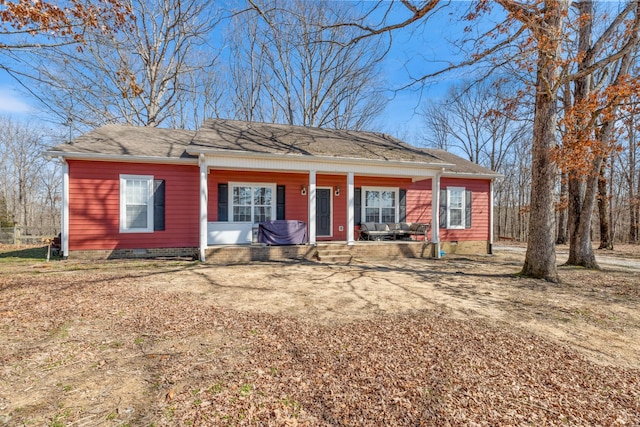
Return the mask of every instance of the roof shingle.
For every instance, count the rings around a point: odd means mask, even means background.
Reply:
[[[329,129],[217,119],[207,119],[189,147],[190,152],[217,150],[224,151],[230,150],[257,153],[361,159],[405,161],[432,163],[445,163],[424,150],[412,146],[390,136],[378,133]]]
[[[421,163],[433,167],[445,166],[448,172],[464,174],[500,175],[488,169],[443,150],[414,147],[390,136],[380,133],[326,129],[209,118],[198,131],[193,131],[122,125],[107,125],[87,133],[66,144],[61,144],[49,150],[50,154],[68,154],[116,157],[124,156],[166,159],[194,159],[198,153],[242,152],[293,156],[306,156],[343,159],[359,159]]]

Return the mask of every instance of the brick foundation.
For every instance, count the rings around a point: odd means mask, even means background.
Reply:
[[[170,258],[184,257],[197,259],[198,255],[198,248],[154,248],[152,249],[126,249],[104,250],[85,250],[69,251],[69,258],[76,259],[102,260],[107,259],[138,259],[161,258],[165,257]]]
[[[434,257],[434,245],[429,242],[404,241],[384,242],[371,241],[373,242],[357,242],[349,247],[344,243],[318,243],[318,246],[297,245],[285,246],[240,245],[213,246],[206,249],[206,262],[212,264],[238,264],[256,261],[315,260],[317,252],[323,248],[340,246],[348,249],[349,254],[356,259],[374,259],[378,260],[408,258],[429,258]],[[119,259],[123,258],[136,259],[175,257],[198,258],[198,248],[159,248],[157,249],[130,249],[70,251],[69,257],[76,259]],[[485,241],[475,241],[473,242],[441,242],[441,249],[446,254],[464,254],[468,255],[489,253],[489,244]]]
[[[441,242],[441,250],[445,252],[445,257],[447,253],[448,254],[473,255],[489,254],[490,252],[489,243],[486,241],[461,241],[459,242]]]

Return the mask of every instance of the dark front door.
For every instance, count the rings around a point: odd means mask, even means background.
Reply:
[[[330,236],[331,232],[330,228],[331,224],[331,189],[316,189],[316,236]]]

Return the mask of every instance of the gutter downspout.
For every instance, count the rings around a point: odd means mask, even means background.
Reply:
[[[201,262],[206,262],[206,254],[208,229],[207,225],[208,213],[207,207],[208,199],[208,194],[207,179],[208,169],[205,157],[202,153],[199,157],[200,177],[200,212],[199,223],[200,227],[199,247],[199,258]]]
[[[444,171],[444,167],[442,170],[435,175],[432,179],[432,216],[431,239],[434,249],[434,257],[439,260],[440,257],[440,249],[439,226],[440,189],[440,180],[441,176]]]
[[[61,218],[61,245],[62,259],[68,259],[69,253],[69,166],[67,161],[63,158],[61,158],[63,179],[62,182],[62,195]]]
[[[494,185],[495,179],[490,180],[490,185],[489,204],[490,202],[489,211],[489,235],[488,254],[491,255],[493,254],[494,229]]]

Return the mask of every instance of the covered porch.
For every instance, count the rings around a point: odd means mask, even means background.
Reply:
[[[246,259],[271,259],[279,251],[289,254],[286,258],[306,258],[313,254],[315,246],[329,242],[336,242],[349,247],[371,245],[379,242],[360,242],[359,224],[366,220],[378,223],[418,222],[437,224],[441,174],[444,170],[442,162],[432,166],[404,161],[385,161],[361,159],[327,158],[291,156],[252,155],[224,152],[200,152],[199,157],[200,179],[200,235],[199,258],[203,261],[224,251],[223,247],[233,245],[236,251],[243,252]],[[295,220],[307,223],[306,243],[302,248],[258,249],[256,235],[259,221],[270,219]],[[438,226],[430,228],[429,241],[392,241],[396,248],[428,245],[429,256],[439,255]],[[239,202],[242,191],[249,193],[253,191],[259,201]]]

